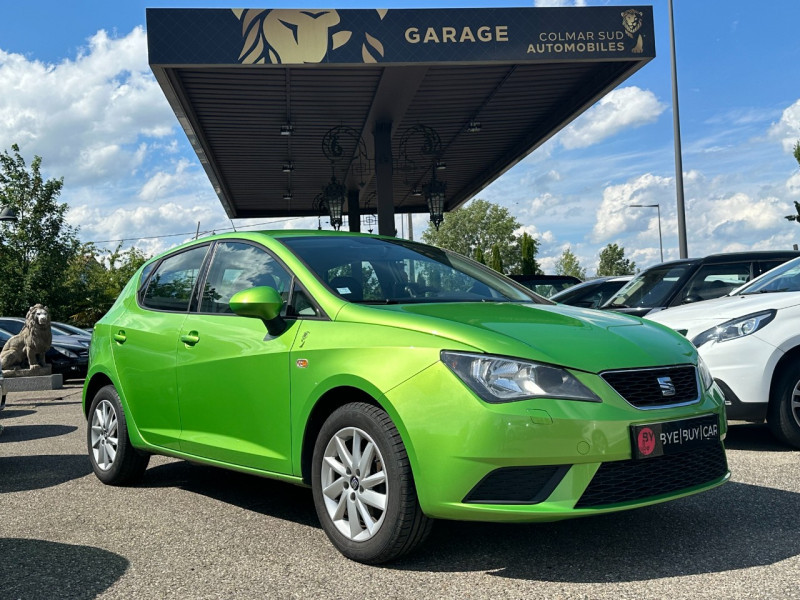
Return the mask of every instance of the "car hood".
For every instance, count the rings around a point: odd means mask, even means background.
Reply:
[[[693,360],[695,349],[683,338],[668,329],[624,315],[562,305],[503,303],[428,303],[375,306],[347,304],[335,319],[396,327],[433,335],[443,340],[441,344],[443,350],[449,346],[445,340],[451,340],[483,352],[525,358],[592,372],[610,369],[685,363]]]
[[[76,337],[68,335],[53,335],[51,345],[63,347],[73,350],[86,350],[89,345],[88,341],[85,342],[76,338]]]
[[[646,319],[660,323],[677,330],[686,330],[705,329],[728,320],[770,309],[782,309],[794,306],[800,305],[800,292],[772,292],[774,293],[755,294],[728,296],[699,302],[648,314]]]

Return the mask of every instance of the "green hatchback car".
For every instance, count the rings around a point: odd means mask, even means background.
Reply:
[[[150,454],[161,454],[310,486],[321,525],[335,547],[350,559],[367,563],[385,562],[408,552],[425,540],[434,519],[519,522],[556,520],[635,508],[693,494],[722,484],[730,477],[723,442],[726,430],[722,396],[690,342],[670,329],[628,315],[555,305],[482,265],[449,251],[395,238],[349,233],[289,230],[222,234],[187,243],[149,261],[136,273],[107,314],[96,324],[83,396],[89,456],[98,479],[113,486],[133,483],[144,474]]]

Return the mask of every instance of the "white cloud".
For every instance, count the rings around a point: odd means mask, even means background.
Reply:
[[[585,0],[534,0],[534,7],[560,7],[583,6],[587,5]]]
[[[162,138],[176,132],[176,120],[147,63],[146,35],[139,26],[123,38],[111,38],[104,30],[94,34],[74,60],[65,60],[57,64],[46,64],[20,55],[0,52],[0,147],[7,148],[18,142],[23,156],[39,155],[43,157],[43,169],[57,177],[64,174],[66,186],[96,183],[112,177],[125,177],[141,166],[147,154],[143,140]]]
[[[800,196],[800,173],[795,173],[788,179],[785,186],[788,192],[792,196]]]
[[[543,232],[540,232],[535,225],[525,225],[514,231],[514,236],[520,236],[524,233],[528,233],[532,238],[539,241],[541,245],[548,244],[553,244],[555,241],[555,237],[552,231],[548,230]]]
[[[633,86],[612,90],[572,124],[559,134],[558,140],[566,149],[586,148],[618,133],[655,122],[667,107],[658,100],[653,92]]]
[[[177,164],[173,173],[171,173],[161,170],[157,172],[148,179],[139,192],[138,196],[143,202],[151,203],[174,193],[182,188],[186,185],[187,169],[191,168],[189,161],[185,159],[181,159]]]
[[[778,123],[773,124],[769,131],[769,135],[780,140],[784,151],[791,152],[794,146],[800,138],[800,100],[798,100],[784,110]]]
[[[642,220],[649,222],[653,219],[657,220],[657,210],[638,208],[629,208],[633,204],[640,205],[663,204],[665,193],[674,187],[674,179],[654,175],[647,173],[631,181],[618,185],[613,185],[604,189],[602,201],[596,212],[596,222],[589,237],[593,242],[610,243],[620,235],[641,229]]]

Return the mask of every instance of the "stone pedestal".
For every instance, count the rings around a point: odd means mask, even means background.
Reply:
[[[29,369],[15,369],[3,370],[4,386],[7,393],[12,392],[62,389],[63,385],[63,378],[61,374],[52,374],[52,370],[49,365],[44,367],[37,366]]]

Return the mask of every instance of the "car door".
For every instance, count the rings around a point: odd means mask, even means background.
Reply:
[[[168,448],[179,449],[180,425],[175,371],[179,332],[188,312],[193,292],[209,247],[208,243],[165,257],[145,281],[138,297],[138,305],[120,313],[120,317],[112,324],[112,349],[121,391],[124,395],[136,427],[147,442]]]
[[[198,312],[189,315],[182,324],[177,355],[177,378],[182,427],[180,448],[186,453],[227,463],[274,472],[289,473],[291,469],[289,354],[298,328],[295,320],[287,321],[287,328],[279,335],[270,337],[264,323],[258,319],[239,316],[231,312],[228,302],[236,292],[259,285],[268,285],[276,288],[287,299],[292,279],[287,270],[265,249],[247,242],[225,241],[215,245]]]

